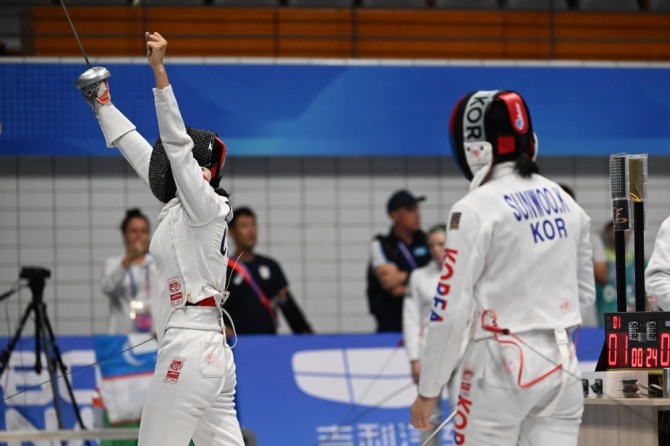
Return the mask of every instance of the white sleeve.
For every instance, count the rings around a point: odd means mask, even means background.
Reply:
[[[419,360],[421,356],[421,329],[422,325],[421,316],[421,305],[420,300],[419,287],[416,279],[417,275],[414,272],[410,274],[403,305],[403,313],[402,317],[404,345],[409,359],[411,361]]]
[[[127,270],[122,265],[122,258],[108,258],[106,261],[102,279],[102,292],[112,300],[117,301],[122,298],[125,292],[124,287],[124,282]]]
[[[645,274],[646,290],[649,295],[655,298],[660,308],[666,311],[670,310],[670,218],[668,218],[662,224],[656,237],[654,248],[646,269]]]
[[[481,218],[471,209],[458,203],[451,209],[449,221],[457,220],[451,216],[460,212],[460,220],[456,228],[448,227],[445,255],[429,322],[424,350],[422,356],[422,365],[418,392],[425,397],[436,397],[459,365],[462,347],[468,335],[468,327],[474,304],[474,287],[482,273],[486,258],[486,251],[491,235],[482,224]]]
[[[578,262],[577,267],[579,291],[579,303],[582,311],[594,304],[595,300],[595,278],[593,269],[594,257],[591,245],[590,222],[590,218],[582,209],[583,222],[578,250]]]
[[[370,249],[370,254],[371,264],[373,269],[379,266],[384,264],[393,263],[386,256],[382,247],[382,242],[377,238],[375,238],[372,243]]]
[[[113,105],[103,106],[98,112],[97,116],[103,131],[108,146],[116,146],[120,150],[122,154],[145,184],[149,187],[148,175],[152,146],[135,130],[135,126]]]
[[[221,209],[221,198],[203,178],[201,169],[192,154],[193,142],[187,132],[171,86],[161,89],[153,88],[161,140],[170,161],[171,169],[177,189],[186,213],[194,224],[204,224],[208,223],[218,216]]]

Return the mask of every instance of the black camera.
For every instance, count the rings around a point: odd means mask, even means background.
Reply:
[[[34,280],[43,280],[48,278],[51,276],[51,272],[47,269],[39,267],[28,266],[26,267],[22,267],[19,277],[23,279]]]

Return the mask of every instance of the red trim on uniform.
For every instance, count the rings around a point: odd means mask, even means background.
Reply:
[[[522,377],[524,365],[524,358],[523,351],[520,344],[526,343],[508,329],[499,327],[497,323],[497,317],[495,313],[492,309],[486,309],[481,316],[481,323],[483,329],[494,333],[494,337],[497,342],[504,345],[510,345],[516,347],[519,353],[519,368],[517,376],[517,385],[521,388],[529,388],[543,380],[555,372],[563,368],[563,364],[560,363],[534,379],[524,383],[522,381]],[[576,351],[576,339],[573,343],[573,349],[569,357],[572,358]],[[512,339],[501,339],[500,336],[508,336]]]
[[[221,150],[221,154],[220,158],[215,165],[211,166],[211,174],[212,172],[211,178],[213,179],[217,178],[218,175],[222,169],[224,164],[227,153],[227,149],[225,144],[218,136],[214,136],[214,141],[220,146]]]
[[[215,307],[216,307],[216,302],[214,297],[210,296],[196,303],[191,303],[189,302],[185,305],[192,306]]]

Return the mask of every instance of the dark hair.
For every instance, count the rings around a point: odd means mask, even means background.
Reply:
[[[228,198],[230,197],[230,193],[225,190],[225,189],[221,187],[218,187],[214,189],[217,194],[226,198]]]
[[[558,183],[559,187],[560,187],[572,198],[576,200],[576,196],[573,189],[569,186],[563,183]]]
[[[246,206],[242,206],[233,210],[233,217],[229,223],[229,228],[233,228],[235,224],[238,217],[247,216],[251,217],[255,219],[256,219],[256,216],[254,212],[250,207]]]
[[[539,167],[526,153],[522,153],[517,159],[515,165],[515,169],[519,174],[522,178],[528,178],[535,174],[539,174]]]
[[[128,225],[130,221],[134,218],[140,218],[144,219],[148,226],[150,226],[149,220],[148,220],[147,216],[142,213],[139,208],[131,208],[133,209],[128,209],[120,227],[121,231],[125,234]]]

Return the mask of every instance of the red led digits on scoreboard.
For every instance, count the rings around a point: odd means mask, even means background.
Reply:
[[[628,338],[626,333],[609,333],[607,338],[608,362],[608,366],[616,368],[628,367]],[[638,355],[635,358],[635,364],[638,362]],[[670,336],[668,340],[670,344]],[[635,365],[631,365],[632,367],[636,367]],[[637,366],[641,368],[641,365]],[[642,354],[640,354],[641,359]]]
[[[618,355],[617,346],[618,342],[617,341],[617,333],[609,333],[607,342],[608,358],[608,366],[617,366],[617,353]]]
[[[654,368],[658,367],[658,353],[657,349],[653,348],[646,348],[646,359],[645,364],[646,368]]]
[[[660,363],[661,367],[666,367],[670,366],[670,333],[661,333],[660,350]]]
[[[606,362],[608,369],[657,369],[670,367],[670,316],[657,313],[645,312],[636,314],[620,313],[607,315],[605,342],[607,351]]]
[[[632,348],[631,351],[631,367],[636,368],[640,368],[643,366],[644,360],[644,352],[643,348]]]

